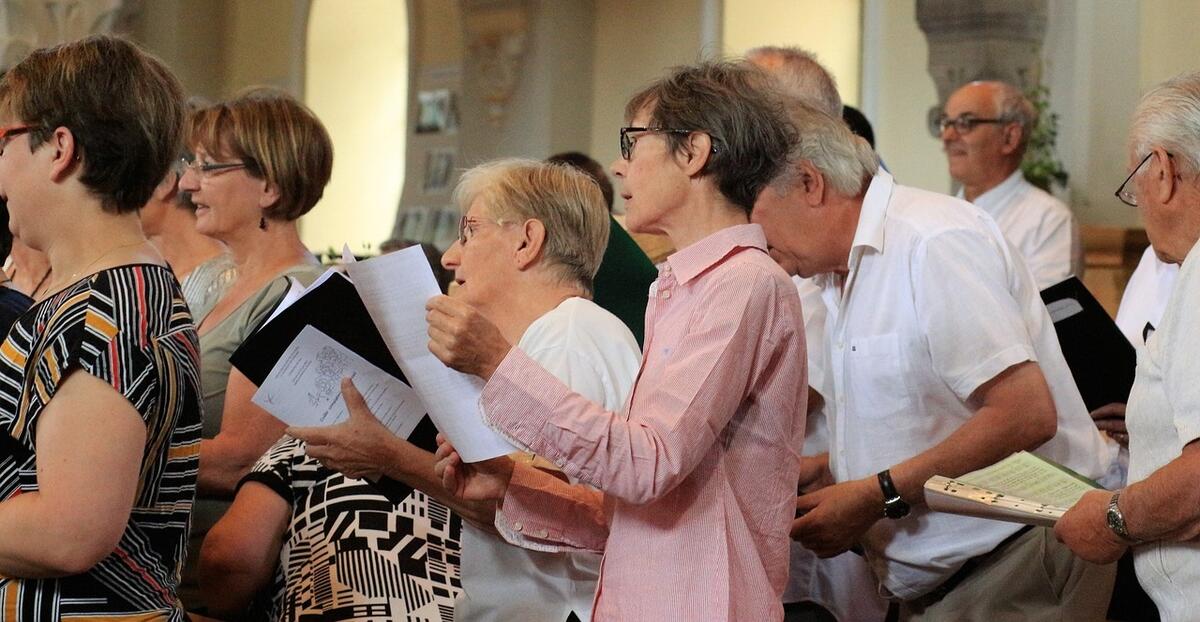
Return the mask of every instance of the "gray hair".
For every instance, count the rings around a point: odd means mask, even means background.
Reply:
[[[630,122],[642,111],[648,112],[651,126],[701,131],[709,135],[713,144],[713,150],[702,172],[712,180],[722,195],[732,203],[750,213],[759,194],[779,172],[795,139],[795,130],[787,120],[783,98],[779,95],[777,82],[760,69],[744,61],[712,61],[690,66],[677,67],[633,96],[626,105],[625,116]],[[673,153],[685,153],[689,148],[687,133],[668,133],[665,137]]]
[[[567,165],[512,158],[496,160],[479,165],[463,173],[453,193],[453,199],[464,214],[477,199],[483,200],[495,218],[503,221],[520,223],[532,219],[540,221],[546,229],[544,255],[548,266],[559,271],[564,280],[574,282],[589,292],[605,251],[610,229],[609,214],[599,187],[587,174]]]
[[[997,117],[1005,123],[1017,123],[1021,130],[1021,138],[1018,146],[1017,155],[1023,155],[1027,147],[1032,132],[1038,121],[1038,116],[1036,108],[1020,89],[1008,83],[999,81],[984,82],[995,89],[994,107],[997,113]]]
[[[1129,134],[1129,147],[1136,157],[1141,157],[1155,147],[1162,147],[1184,165],[1188,172],[1200,171],[1200,71],[1177,76],[1155,87],[1145,94],[1135,110]]]
[[[823,174],[829,187],[838,194],[845,196],[856,196],[862,191],[868,180],[877,173],[879,164],[878,156],[865,139],[853,134],[840,117],[835,118],[803,102],[797,101],[788,105],[788,113],[799,134],[799,140],[789,155],[787,169],[770,185],[782,194],[796,183],[797,163],[808,161]]]
[[[746,54],[746,58],[763,69],[777,79],[779,88],[785,96],[803,101],[833,117],[841,118],[843,106],[834,77],[817,60],[815,55],[799,47],[761,46],[749,50]],[[769,60],[777,60],[770,64]]]

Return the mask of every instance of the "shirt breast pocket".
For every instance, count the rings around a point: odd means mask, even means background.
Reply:
[[[878,419],[912,410],[913,404],[912,393],[905,363],[906,359],[899,334],[893,333],[850,340],[847,355],[847,386],[854,416],[870,419]]]

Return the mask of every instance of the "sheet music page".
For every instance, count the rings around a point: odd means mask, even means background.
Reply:
[[[1012,496],[1065,508],[1073,506],[1085,493],[1097,489],[1092,485],[1065,472],[1059,467],[1027,452],[1019,452],[991,466],[954,479],[958,481]]]
[[[428,300],[441,292],[423,251],[418,245],[348,265],[347,270],[362,300],[394,358],[419,395],[436,427],[449,438],[464,461],[475,462],[511,453],[515,447],[484,423],[477,403],[485,382],[476,377],[460,373],[446,366],[430,352],[425,305]]]
[[[329,426],[348,420],[349,412],[341,394],[340,383],[343,378],[350,377],[372,412],[392,433],[406,439],[426,413],[421,400],[411,387],[369,362],[312,326],[305,326],[273,368],[251,400],[282,421],[293,426]]]

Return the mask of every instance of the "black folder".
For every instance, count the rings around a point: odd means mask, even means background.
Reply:
[[[392,356],[353,284],[341,274],[334,274],[281,312],[271,321],[260,327],[245,340],[231,356],[230,362],[254,384],[260,386],[280,358],[306,325],[312,326],[374,365],[407,384],[407,380]],[[436,429],[427,413],[406,440],[429,452],[437,451]],[[412,492],[412,487],[384,477],[375,487],[394,503],[399,503]]]
[[[1075,382],[1089,411],[1111,403],[1126,403],[1134,381],[1136,364],[1136,351],[1108,314],[1077,277],[1071,277],[1043,290],[1041,296],[1050,314],[1062,350]]]

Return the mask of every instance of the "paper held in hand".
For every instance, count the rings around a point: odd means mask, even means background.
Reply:
[[[428,410],[428,414],[438,429],[449,438],[464,462],[475,462],[512,453],[516,448],[484,423],[478,403],[484,382],[476,377],[460,373],[446,366],[430,352],[425,304],[431,298],[442,293],[420,246],[413,246],[402,250],[347,265],[347,272],[390,352]]]
[[[932,510],[989,519],[1052,527],[1057,520],[1087,492],[1101,488],[1098,484],[1062,466],[1027,452],[1018,452],[991,466],[954,478],[934,476],[924,484],[925,501]]]
[[[394,434],[407,439],[426,412],[418,396],[408,385],[367,361],[312,326],[306,326],[283,354],[251,400],[282,421],[292,426],[329,426],[348,420],[349,412],[341,393],[340,384],[343,378],[350,377],[373,414]]]

